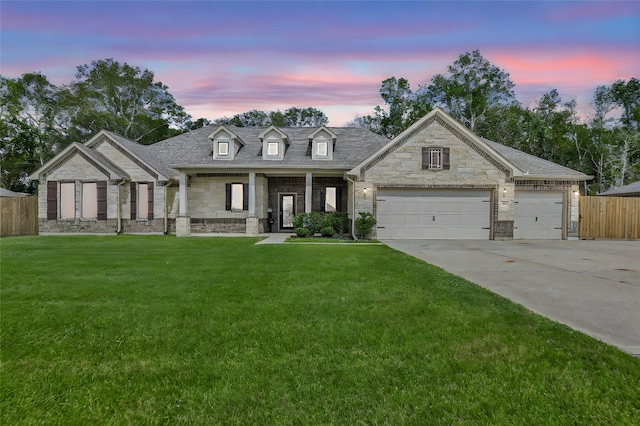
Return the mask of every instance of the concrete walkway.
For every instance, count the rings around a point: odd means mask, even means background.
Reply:
[[[287,238],[291,237],[294,234],[284,233],[272,233],[268,234],[262,234],[259,236],[266,236],[268,237],[256,243],[256,245],[271,244],[283,244]]]
[[[384,244],[465,278],[549,318],[565,324],[634,355],[640,356],[640,241],[566,241],[534,240],[522,241],[418,240],[384,240]]]

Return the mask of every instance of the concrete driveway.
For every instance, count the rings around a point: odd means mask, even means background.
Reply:
[[[560,241],[542,240],[512,241],[430,240],[383,240],[384,244],[465,278],[549,318],[563,323],[632,354],[640,357],[640,241]]]

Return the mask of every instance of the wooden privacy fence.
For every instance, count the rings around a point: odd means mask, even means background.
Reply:
[[[0,237],[27,235],[37,235],[39,230],[38,225],[38,196],[25,196],[23,197],[0,197]]]
[[[579,237],[583,239],[640,239],[640,198],[635,197],[582,196],[579,201]]]

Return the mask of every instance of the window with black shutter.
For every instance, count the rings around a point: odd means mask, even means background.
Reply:
[[[57,201],[58,195],[57,197],[58,181],[47,181],[47,220],[53,220],[57,219],[58,212],[57,209]]]
[[[136,220],[137,216],[137,190],[136,192],[137,187],[137,183],[133,182],[131,182],[130,187],[130,219],[132,220]]]
[[[97,181],[97,220],[107,220],[107,181]]]
[[[244,183],[226,183],[225,186],[225,210],[230,211],[239,211],[248,210],[248,184]]]

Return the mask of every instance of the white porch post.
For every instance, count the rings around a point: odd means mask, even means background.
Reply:
[[[180,237],[190,235],[190,218],[187,211],[187,176],[185,172],[180,173],[179,180],[179,215],[176,219],[176,236]]]
[[[256,203],[256,189],[255,184],[256,172],[250,172],[249,175],[248,201],[248,209],[249,217],[255,217],[256,215],[255,211]]]
[[[305,201],[305,212],[307,213],[311,213],[312,211],[312,173],[307,171],[306,176]]]
[[[246,227],[246,234],[254,236],[259,234],[259,219],[256,215],[256,172],[249,172],[248,197],[248,216],[245,221]]]

